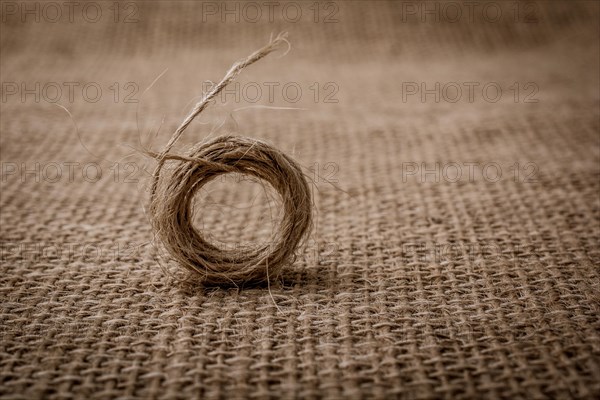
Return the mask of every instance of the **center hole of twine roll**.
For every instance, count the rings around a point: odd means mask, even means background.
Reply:
[[[249,175],[238,173],[226,173],[218,176],[201,188],[194,196],[192,204],[193,209],[193,226],[207,241],[224,250],[237,250],[247,248],[254,248],[264,245],[270,245],[274,234],[280,227],[283,212],[279,195],[269,184]]]

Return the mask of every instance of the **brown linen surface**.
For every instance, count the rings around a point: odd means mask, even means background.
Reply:
[[[351,1],[319,4],[316,17],[312,2],[294,2],[304,12],[296,23],[279,2],[271,22],[265,5],[258,21],[238,2],[227,3],[240,17],[207,13],[224,4],[177,1],[121,4],[118,14],[112,2],[94,2],[103,13],[96,23],[86,20],[77,5],[71,23],[66,16],[54,23],[50,12],[25,18],[4,7],[0,35],[1,131],[0,397],[9,399],[252,398],[598,398],[600,394],[600,260],[599,15],[598,2],[539,2],[515,15],[515,2],[496,2],[504,12],[497,22],[483,17],[479,7],[471,20],[464,3],[457,2],[464,14],[454,22],[426,15],[417,2]],[[274,54],[243,72],[236,86],[188,128],[178,152],[210,135],[235,134],[264,139],[302,162],[314,182],[315,228],[297,258],[265,287],[207,288],[179,282],[179,269],[152,246],[153,235],[144,210],[148,197],[148,172],[155,165],[131,147],[161,148],[205,86],[202,81],[220,79],[231,64],[261,46],[280,30],[289,30],[292,49],[284,58]],[[277,197],[256,183],[235,177],[218,180],[197,199],[197,224],[223,246],[265,241],[278,217]],[[62,91],[59,101],[73,116],[53,104],[57,85]],[[294,110],[245,107],[254,105],[301,108]],[[145,90],[165,68],[167,72],[144,94]]]

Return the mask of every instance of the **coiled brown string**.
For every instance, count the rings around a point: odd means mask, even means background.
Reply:
[[[310,188],[299,164],[279,150],[262,141],[246,137],[222,136],[194,145],[185,156],[170,154],[171,149],[194,118],[204,110],[210,101],[224,88],[247,66],[257,61],[273,51],[282,43],[287,42],[286,34],[282,33],[263,47],[233,65],[222,80],[197,104],[175,132],[162,152],[149,154],[158,160],[158,164],[153,174],[149,209],[152,226],[158,238],[174,260],[190,271],[206,285],[238,285],[246,283],[268,282],[270,278],[276,276],[284,265],[293,259],[295,251],[310,229],[312,221],[312,206]],[[231,250],[222,249],[209,242],[193,227],[192,202],[195,192],[219,175],[227,173],[239,173],[253,176],[271,185],[280,195],[283,208],[283,218],[268,244],[264,244],[254,248],[242,247]],[[175,163],[169,176],[160,173],[169,160]]]

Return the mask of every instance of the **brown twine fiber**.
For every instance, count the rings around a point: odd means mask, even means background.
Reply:
[[[283,32],[262,48],[234,64],[223,78],[194,108],[175,132],[161,154],[151,153],[158,161],[152,180],[150,203],[150,217],[153,228],[165,248],[176,261],[195,275],[206,285],[235,285],[268,281],[270,276],[276,276],[283,266],[292,259],[296,249],[310,229],[312,221],[312,206],[310,188],[299,164],[281,151],[262,141],[248,137],[222,136],[198,144],[192,147],[184,157],[168,153],[194,118],[206,108],[210,100],[231,82],[244,68],[266,56],[287,40]],[[226,250],[219,248],[206,240],[193,226],[192,205],[194,194],[217,176],[225,173],[238,173],[250,175],[270,184],[281,196],[284,217],[268,243],[254,248],[246,247]],[[167,161],[177,161],[169,177],[162,177],[161,172]]]

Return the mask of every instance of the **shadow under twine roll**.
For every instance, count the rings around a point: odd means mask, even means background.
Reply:
[[[211,100],[237,76],[243,68],[257,61],[273,51],[283,42],[287,43],[286,34],[282,33],[262,48],[232,66],[225,76],[194,108],[175,132],[161,153],[148,153],[158,161],[152,180],[149,211],[151,223],[157,237],[173,259],[188,270],[205,285],[238,285],[246,283],[269,282],[270,277],[277,276],[283,266],[293,260],[295,251],[310,230],[312,222],[312,207],[310,187],[299,164],[280,150],[262,141],[248,137],[222,136],[194,145],[185,156],[169,154],[170,150],[193,119],[204,110]],[[207,241],[193,226],[192,205],[194,194],[217,176],[227,173],[240,173],[255,177],[271,185],[280,195],[283,208],[283,218],[268,243],[252,248],[222,249]],[[161,174],[167,161],[174,161],[170,175]]]

